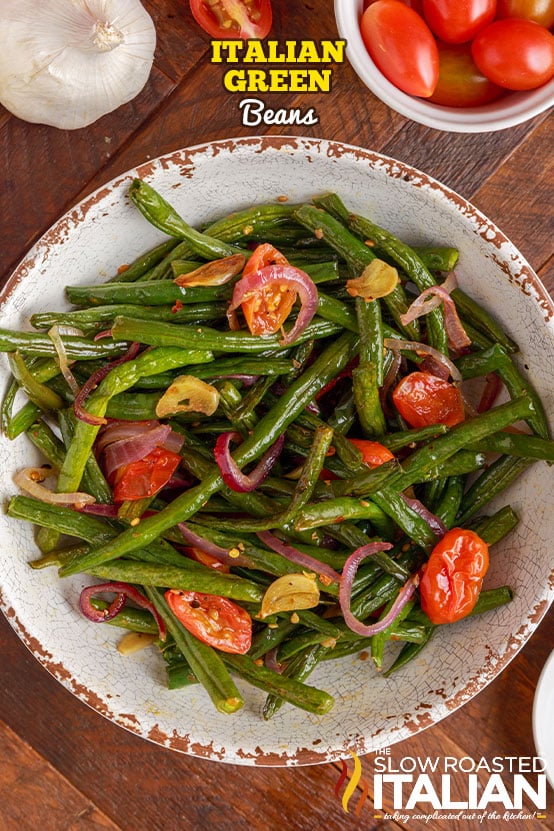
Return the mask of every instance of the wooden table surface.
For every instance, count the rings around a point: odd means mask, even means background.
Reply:
[[[553,228],[553,116],[546,113],[508,130],[477,135],[444,133],[418,125],[391,111],[364,88],[347,62],[334,69],[331,94],[261,95],[270,107],[315,107],[320,121],[315,127],[242,127],[238,106],[241,96],[228,94],[222,87],[222,66],[210,63],[210,40],[195,24],[184,0],[145,0],[157,26],[158,44],[149,84],[135,100],[85,129],[71,132],[25,123],[0,108],[0,155],[3,173],[0,194],[0,286],[33,242],[75,202],[112,177],[141,162],[174,149],[221,138],[266,133],[309,135],[347,142],[382,152],[418,167],[455,189],[490,217],[518,247],[551,291],[554,287]],[[238,829],[308,831],[356,828],[369,829],[498,827],[493,821],[386,819],[371,803],[372,758],[363,758],[363,777],[346,813],[335,793],[341,766],[332,764],[291,769],[237,768],[170,752],[116,727],[72,696],[37,663],[2,617],[0,633],[0,831],[101,831],[234,831]],[[549,612],[523,650],[491,685],[443,722],[394,747],[395,757],[448,755],[456,757],[533,756],[532,702],[539,673],[554,645],[554,615]],[[273,40],[337,38],[331,0],[274,0]],[[554,829],[554,794],[549,787],[546,817],[507,820],[506,829]],[[362,798],[364,782],[371,793],[356,815],[354,805]]]

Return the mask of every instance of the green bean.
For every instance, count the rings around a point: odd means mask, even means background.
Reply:
[[[45,385],[36,380],[36,379],[26,365],[22,355],[18,352],[8,353],[9,364],[13,375],[18,384],[23,388],[31,401],[40,409],[47,412],[53,410],[58,410],[63,406],[63,402],[62,398]]]
[[[168,630],[195,676],[205,689],[218,711],[227,714],[235,713],[243,706],[244,700],[228,672],[219,653],[190,634],[171,612],[163,595],[159,590],[151,587],[146,587],[145,592],[163,619]]]
[[[166,323],[151,323],[147,321],[117,317],[114,322],[112,329],[114,336],[155,346],[206,349],[223,352],[241,352],[253,354],[259,353],[271,348],[278,349],[280,345],[279,335],[272,335],[262,338],[243,332],[226,331],[222,332],[204,326],[200,328]],[[299,337],[297,343],[314,338],[324,338],[339,332],[339,327],[331,323],[314,319]]]
[[[53,342],[49,335],[31,332],[16,332],[0,328],[0,352],[12,353],[20,351],[27,356],[49,357],[58,355]],[[112,358],[123,354],[127,348],[127,344],[107,338],[96,342],[83,337],[64,335],[62,339],[68,360],[85,360],[93,358]]]
[[[304,682],[315,668],[323,656],[326,649],[317,644],[306,649],[294,657],[284,669],[282,675],[293,679],[298,682]],[[274,716],[281,707],[285,700],[275,693],[270,693],[267,697],[262,711],[264,720],[268,720]]]
[[[150,223],[160,230],[169,235],[186,241],[193,252],[208,260],[229,256],[237,252],[236,247],[223,243],[212,237],[195,230],[182,219],[168,202],[147,183],[139,179],[134,179],[129,189],[129,198]]]
[[[457,520],[460,524],[464,524],[471,517],[482,509],[485,505],[511,485],[533,461],[526,458],[517,458],[506,456],[502,456],[491,464],[472,485],[465,494],[460,507],[460,511]]]
[[[507,505],[500,509],[491,516],[478,518],[473,526],[473,530],[486,541],[489,546],[496,544],[515,528],[519,522],[519,518],[511,506]]]
[[[463,497],[465,477],[459,475],[455,475],[448,478],[445,488],[438,503],[434,508],[434,512],[438,519],[442,521],[447,528],[451,528],[454,524]]]
[[[493,317],[479,304],[465,293],[461,288],[457,287],[451,293],[457,309],[462,317],[467,317],[472,324],[474,328],[493,341],[499,344],[509,353],[518,352],[518,347],[514,340],[506,334]]]
[[[226,303],[193,303],[179,307],[169,304],[162,306],[146,306],[114,303],[106,306],[92,306],[88,308],[67,312],[49,312],[33,315],[30,321],[33,326],[38,329],[47,329],[56,324],[61,324],[77,327],[86,332],[106,328],[117,316],[125,316],[149,320],[158,320],[177,323],[182,322],[195,322],[212,321],[225,316]]]
[[[160,244],[141,255],[126,267],[121,267],[111,281],[126,282],[132,282],[138,279],[147,273],[170,253],[175,247],[177,243],[173,238]]]
[[[225,654],[222,659],[230,669],[253,685],[300,708],[319,715],[327,713],[333,705],[334,701],[333,697],[327,693],[316,688],[305,684],[292,677],[286,677],[257,664],[248,655],[239,655]]]
[[[100,306],[116,304],[139,306],[173,306],[178,303],[185,305],[194,304],[216,303],[220,301],[229,301],[232,292],[228,285],[209,287],[180,287],[171,280],[129,284],[123,283],[113,283],[85,286],[66,286],[66,296],[72,304],[84,306]]]
[[[476,442],[470,442],[467,449],[480,453],[493,453],[554,462],[554,442],[534,435],[500,432],[488,436]]]
[[[148,610],[136,608],[129,606],[125,606],[117,615],[106,622],[107,624],[132,631],[147,634],[158,634],[158,626],[152,614]],[[109,603],[94,596],[90,598],[90,603],[93,608],[97,610],[102,611],[109,608]]]
[[[236,576],[207,569],[188,568],[189,559],[182,558],[184,567],[121,560],[85,569],[88,573],[106,580],[111,580],[147,586],[168,587],[185,591],[195,591],[227,597],[235,600],[256,603],[261,601],[264,593],[256,584]]]

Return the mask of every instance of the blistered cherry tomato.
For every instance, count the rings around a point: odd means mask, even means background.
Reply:
[[[472,56],[479,69],[494,83],[502,87],[513,90],[527,90],[536,88],[548,82],[554,75],[554,36],[545,28],[532,21],[518,18],[507,18],[494,22],[478,34],[472,44]]]
[[[286,280],[275,282],[252,294],[241,302],[241,308],[250,332],[254,335],[264,335],[273,334],[280,329],[290,313],[296,299],[296,292],[286,286]],[[278,268],[282,266],[288,266],[288,260],[272,245],[266,243],[257,246],[250,257],[243,271],[243,276],[246,277],[269,265],[274,265]]]
[[[433,93],[438,77],[438,50],[434,37],[424,20],[411,8],[399,0],[377,0],[368,7],[362,16],[361,27],[362,38],[369,53],[375,64],[387,79],[398,88],[406,93],[420,97],[427,97]]]
[[[497,7],[497,19],[512,17],[529,19],[547,28],[551,28],[554,24],[554,0],[498,0]]]
[[[423,0],[423,9],[424,17],[430,28],[440,39],[448,43],[460,43],[470,41],[477,33],[494,19],[496,10],[496,0]]]
[[[113,497],[116,502],[127,501],[132,501],[155,495],[168,483],[181,461],[181,456],[177,453],[163,448],[157,447],[142,459],[124,465],[117,469],[113,476]]]
[[[404,377],[396,387],[392,394],[393,401],[398,411],[408,424],[414,427],[422,427],[440,423],[451,427],[465,420],[462,396],[458,387],[428,372],[416,371]]]
[[[252,621],[246,610],[227,598],[198,592],[170,589],[165,592],[166,600],[171,611],[187,630],[201,641],[223,652],[244,654],[250,649],[252,634]]]
[[[349,438],[350,443],[354,445],[362,454],[362,459],[363,463],[371,467],[376,467],[394,459],[394,456],[389,449],[380,443],[375,441],[365,439]]]
[[[455,528],[447,532],[433,550],[423,572],[419,587],[421,607],[434,624],[452,623],[468,615],[475,607],[489,563],[488,546],[477,534],[467,529]]]
[[[505,93],[503,89],[484,76],[477,67],[472,57],[470,44],[448,44],[439,42],[439,79],[434,92],[428,100],[439,105],[454,107],[469,107],[482,105],[495,100]]]

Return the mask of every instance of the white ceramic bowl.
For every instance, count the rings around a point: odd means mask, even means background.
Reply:
[[[540,462],[498,504],[512,503],[522,520],[516,531],[494,550],[487,585],[511,584],[516,596],[509,606],[440,629],[419,657],[386,681],[357,657],[323,663],[311,677],[314,684],[330,691],[337,699],[333,710],[322,718],[285,706],[269,724],[260,717],[264,693],[244,686],[245,706],[235,717],[216,713],[199,686],[171,692],[165,688],[162,661],[153,649],[125,659],[112,647],[120,635],[110,627],[88,623],[77,611],[77,598],[85,580],[79,576],[60,580],[54,569],[33,572],[27,563],[38,555],[29,524],[0,515],[0,596],[4,614],[35,656],[66,687],[113,722],[168,748],[227,762],[266,765],[309,764],[347,757],[349,747],[361,754],[399,741],[436,723],[476,694],[501,671],[534,631],[553,597],[551,541],[554,537],[553,469]],[[192,223],[210,220],[253,203],[271,202],[283,194],[296,202],[328,190],[336,190],[352,210],[368,215],[410,243],[443,243],[460,248],[460,285],[498,316],[521,347],[519,362],[528,366],[529,379],[542,391],[548,412],[554,412],[554,340],[552,303],[532,270],[503,234],[470,204],[429,177],[407,165],[366,150],[314,139],[267,137],[223,141],[173,153],[117,178],[69,212],[40,240],[14,274],[5,291],[1,308],[2,326],[16,329],[26,327],[30,313],[64,307],[63,286],[68,282],[92,283],[112,275],[117,267],[156,243],[161,237],[130,204],[125,194],[135,174],[147,179]],[[23,436],[13,443],[0,438],[0,495],[3,506],[14,491],[12,472],[29,464],[34,454]],[[7,378],[6,363],[2,363],[2,378]]]
[[[360,30],[360,21],[363,10],[363,0],[335,0],[334,6],[339,35],[347,41],[346,54],[357,75],[375,95],[395,111],[419,123],[439,130],[470,133],[495,131],[511,127],[528,120],[554,105],[554,79],[539,89],[522,92],[512,92],[491,103],[477,107],[463,108],[441,106],[404,93],[388,81],[374,63],[365,47]]]

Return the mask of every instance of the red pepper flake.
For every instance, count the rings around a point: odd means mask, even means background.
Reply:
[[[366,661],[368,659],[369,655],[367,651],[361,651],[359,655],[359,659],[362,661]]]
[[[123,264],[119,266],[117,270],[117,274],[121,274],[128,270],[129,266],[129,264]]]
[[[183,308],[183,304],[181,300],[177,300],[173,306],[171,310],[172,314],[176,314],[177,313]]]
[[[375,243],[373,240],[369,239],[364,241],[364,244],[369,247],[375,247]]]

